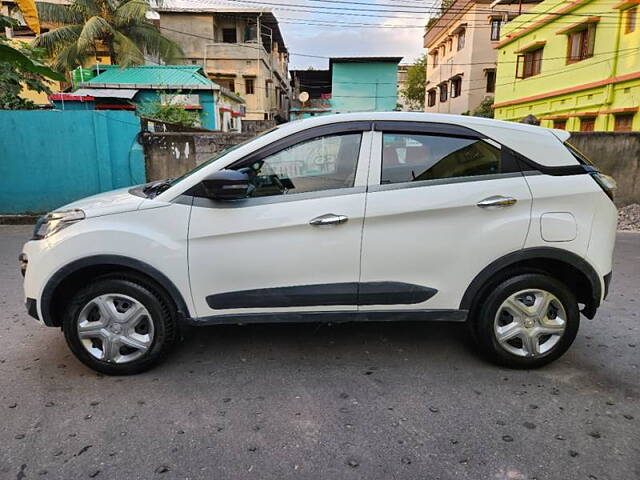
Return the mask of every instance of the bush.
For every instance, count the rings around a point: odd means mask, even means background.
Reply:
[[[176,104],[172,102],[173,97],[169,96],[165,98],[165,102],[161,102],[159,98],[142,102],[137,105],[136,109],[139,116],[153,120],[189,127],[200,125],[201,119],[200,113],[196,111],[190,111],[185,109],[184,105]]]

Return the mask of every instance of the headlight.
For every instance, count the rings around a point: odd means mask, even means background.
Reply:
[[[73,209],[75,210],[58,211],[50,213],[40,218],[36,223],[33,238],[35,240],[44,239],[85,218],[85,213],[79,209]]]

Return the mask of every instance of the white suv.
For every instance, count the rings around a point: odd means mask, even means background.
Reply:
[[[563,355],[576,336],[581,314],[592,319],[606,294],[611,274],[617,215],[612,199],[613,180],[601,174],[567,143],[567,132],[465,116],[396,112],[331,115],[286,124],[204,163],[181,178],[101,194],[75,202],[42,218],[21,255],[27,310],[45,325],[61,327],[72,352],[90,368],[110,374],[140,373],[165,356],[177,341],[179,324],[204,325],[262,322],[447,320],[467,323],[481,350],[501,365],[530,368],[543,365]]]

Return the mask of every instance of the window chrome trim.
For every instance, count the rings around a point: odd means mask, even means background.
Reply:
[[[374,185],[370,185],[368,191],[372,193],[375,192],[405,189],[425,187],[450,184],[454,184],[478,181],[492,180],[521,177],[524,175],[520,172],[511,172],[509,173],[491,174],[483,175],[456,177],[408,182]]]

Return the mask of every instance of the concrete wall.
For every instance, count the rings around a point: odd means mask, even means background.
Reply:
[[[602,172],[614,177],[618,184],[618,188],[615,194],[615,201],[618,206],[623,206],[633,203],[640,203],[640,132],[573,132],[569,141],[586,155]]]
[[[227,149],[253,137],[253,134],[244,134],[225,132],[165,132],[161,133],[144,133],[141,138],[144,149],[146,175],[149,181],[180,176]]]
[[[78,199],[101,192],[145,182],[142,148],[135,140],[140,130],[140,121],[131,111],[0,111],[0,214],[40,213],[49,211]]]

